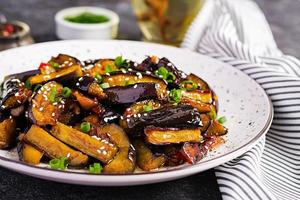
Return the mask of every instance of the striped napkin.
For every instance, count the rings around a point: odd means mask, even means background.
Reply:
[[[218,183],[224,200],[231,199],[290,199],[300,200],[300,62],[296,58],[283,54],[277,47],[267,22],[261,11],[253,1],[249,0],[207,0],[206,6],[199,14],[191,26],[182,45],[183,48],[187,48],[212,57],[229,64],[237,68],[247,74],[260,84],[266,91],[273,103],[275,113],[273,123],[265,138],[258,142],[255,147],[243,155],[215,169]]]

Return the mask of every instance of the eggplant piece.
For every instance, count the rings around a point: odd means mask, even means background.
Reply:
[[[70,98],[66,100],[64,105],[62,108],[62,112],[61,110],[60,114],[58,118],[58,121],[64,124],[72,125],[81,120],[81,111],[80,106],[77,102],[73,101],[74,100]]]
[[[117,71],[119,70],[115,63],[113,59],[99,59],[85,64],[92,65],[93,65],[92,67],[88,68],[87,69],[86,67],[85,74],[91,75],[89,76],[95,77],[97,75],[103,75],[107,73],[107,70],[106,70],[108,67],[110,72]]]
[[[76,84],[76,88],[80,90],[82,92],[84,92],[92,96],[94,96],[101,100],[106,98],[105,92],[104,94],[103,90],[95,80],[95,78],[88,76],[84,76],[79,78]]]
[[[123,115],[126,117],[129,117],[135,114],[142,113],[146,111],[144,109],[145,107],[146,106],[151,108],[151,110],[155,110],[162,107],[165,103],[161,101],[157,100],[144,100],[144,101],[133,103],[130,107],[126,108],[126,109]]]
[[[34,75],[36,76],[31,76],[28,80],[31,85],[34,85],[44,83],[49,81],[54,80],[61,83],[65,83],[74,82],[77,78],[82,76],[83,74],[82,70],[80,65],[73,65],[73,66],[65,68],[63,68],[60,70],[46,75],[42,74]]]
[[[25,109],[24,105],[22,105],[16,108],[11,109],[10,113],[11,115],[11,116],[15,117],[19,117],[25,113]]]
[[[118,154],[115,156],[113,160],[106,165],[105,164],[104,170],[103,168],[104,173],[116,174],[120,174],[131,173],[134,171],[135,167],[135,151],[133,147],[132,147],[126,134],[122,128],[114,124],[108,124],[110,125],[105,125],[101,127],[97,130],[97,134],[101,136],[102,135],[107,135],[113,143],[114,143],[118,146],[119,150]]]
[[[137,157],[137,164],[141,169],[145,171],[149,171],[163,167],[167,160],[167,157],[163,154],[153,154],[151,151],[145,144],[142,140],[141,140],[136,139],[132,141],[134,147],[136,151]]]
[[[200,116],[202,123],[203,126],[201,127],[200,128],[202,134],[204,134],[207,130],[210,125],[211,125],[212,121],[208,115],[206,114],[201,114]]]
[[[114,157],[118,151],[118,149],[116,145],[106,140],[104,140],[100,138],[95,138],[88,135],[68,126],[61,123],[57,123],[57,125],[53,126],[51,130],[51,134],[58,139],[67,144],[83,152],[84,153],[101,161],[104,163],[107,163],[114,158]]]
[[[23,139],[24,139],[24,141],[32,145],[42,152],[43,152],[50,158],[56,158],[67,157],[68,161],[71,166],[83,166],[87,165],[88,161],[88,156],[72,149],[63,143],[52,136],[47,132],[43,129],[35,125],[32,125],[32,126],[29,130],[25,135]]]
[[[202,103],[211,104],[213,103],[213,96],[211,90],[196,90],[192,91],[182,91],[182,94],[183,98],[187,98],[197,101],[201,101]]]
[[[188,75],[186,79],[189,80],[190,80],[197,84],[199,88],[199,89],[204,90],[210,90],[210,88],[206,81],[205,81],[196,75],[192,73]]]
[[[110,87],[120,86],[124,86],[128,83],[134,84],[137,83],[153,83],[157,84],[156,87],[158,94],[158,95],[160,99],[164,99],[167,95],[167,85],[165,81],[155,76],[140,72],[129,71],[125,73],[121,72],[115,72],[108,75],[103,76],[103,81],[104,83],[108,83]]]
[[[186,128],[193,127],[199,127],[203,125],[200,118],[200,113],[190,105],[179,105],[177,106],[168,106],[148,112],[126,117],[120,122],[121,126],[125,129],[126,132],[132,136],[139,136],[143,133],[143,129],[148,126],[171,127],[178,128],[182,127]]]
[[[95,98],[93,99],[86,96],[85,96],[77,91],[75,91],[74,90],[73,95],[76,99],[81,107],[85,110],[90,110],[94,107],[95,107],[99,104],[97,99]]]
[[[44,154],[43,152],[37,149],[31,145],[29,144],[24,143],[22,146],[22,151],[21,149],[22,156],[20,160],[25,162],[26,163],[35,165],[39,164]]]
[[[189,142],[200,142],[202,139],[200,128],[181,129],[175,128],[163,128],[155,127],[151,126],[144,129],[145,136],[146,136],[145,140],[150,143],[156,145],[176,144],[180,143]]]
[[[178,84],[188,76],[182,71],[177,68],[174,64],[170,62],[167,58],[164,57],[160,59],[159,60],[157,64],[157,68],[159,69],[161,67],[165,67],[168,71],[173,73],[174,74],[176,78],[174,82],[175,84],[180,85]]]
[[[107,101],[111,104],[130,104],[135,102],[144,100],[149,99],[157,99],[157,93],[155,83],[137,83],[137,84],[126,86],[119,86],[111,87],[107,89],[104,91],[107,96]]]
[[[14,142],[14,141],[16,134],[16,120],[13,118],[9,118],[7,119],[6,119],[0,123],[0,149],[4,149],[10,147]]]
[[[221,145],[224,144],[224,140],[222,137],[214,136],[213,137],[207,138],[203,143],[199,145],[199,143],[185,143],[182,148],[180,152],[185,161],[191,164],[194,164],[204,158],[205,156],[208,152],[217,148]]]
[[[31,71],[27,71],[19,73],[9,75],[5,77],[5,80],[12,79],[17,79],[21,81],[22,82],[24,82],[30,77],[40,73],[40,70],[29,70]]]
[[[3,89],[1,99],[2,97],[2,99],[0,103],[0,111],[7,110],[11,109],[16,108],[24,104],[32,94],[32,91],[26,88],[23,82],[22,82],[18,79],[13,78],[11,79],[7,79],[3,84]]]
[[[62,90],[62,85],[59,84],[53,81],[49,82],[40,88],[31,101],[29,107],[29,118],[32,122],[32,123],[36,124],[40,126],[51,125],[55,125],[62,111],[64,106],[63,107],[64,102],[61,101],[57,102],[51,102],[51,98],[53,98],[55,96],[54,100]],[[54,94],[54,96],[52,97],[50,96]],[[57,92],[53,93],[53,91]]]
[[[157,58],[156,56],[151,56],[153,57],[148,56],[145,60],[143,60],[141,64],[140,64],[133,68],[139,71],[144,71],[144,72],[148,71],[153,73],[154,71],[158,69],[157,64],[158,59]]]
[[[70,67],[74,65],[78,65],[82,67],[81,61],[76,58],[66,54],[58,54],[58,56],[54,57],[51,58],[48,63],[54,62],[52,63],[56,63],[60,66],[57,68],[65,68]]]
[[[184,97],[181,99],[181,103],[187,105],[189,105],[195,108],[201,113],[207,113],[212,111],[213,107],[213,105],[204,103],[203,102],[188,98]]]
[[[214,120],[211,124],[207,130],[204,135],[206,137],[217,136],[221,136],[227,134],[228,130],[228,129],[221,124],[216,120]]]
[[[113,109],[109,108],[105,108],[105,111],[103,115],[102,116],[102,121],[105,123],[118,123],[121,116],[120,114]]]

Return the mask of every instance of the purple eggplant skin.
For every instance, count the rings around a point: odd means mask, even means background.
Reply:
[[[142,63],[136,66],[134,66],[135,71],[136,70],[145,72],[148,71],[153,73],[154,71],[158,69],[158,68],[157,64],[152,61],[150,56],[148,56],[144,61],[143,59]]]
[[[178,69],[174,64],[170,62],[167,58],[163,57],[164,58],[161,58],[157,64],[157,68],[164,67],[170,72],[172,72],[176,77],[175,81],[174,82],[175,84],[179,84],[182,80],[186,78],[187,76],[184,72]]]
[[[94,81],[95,83],[95,79],[93,77],[87,76],[83,76],[79,78],[78,79],[76,83],[76,88],[82,92],[88,93],[89,87]]]
[[[131,136],[141,136],[145,127],[150,126],[164,127],[183,128],[187,128],[198,127],[202,126],[202,122],[200,117],[200,113],[196,109],[189,105],[179,105],[175,106],[171,105],[173,106],[168,106],[157,109],[152,111],[131,116],[127,118],[125,116],[124,121],[126,121],[126,126],[122,128],[124,128],[127,133]]]
[[[117,112],[114,110],[109,108],[105,108],[105,111],[101,117],[102,118],[102,122],[105,123],[115,123],[117,124],[119,122],[121,115]]]
[[[25,82],[28,78],[37,74],[40,74],[40,70],[36,69],[38,70],[32,70],[19,73],[9,75],[5,77],[5,80],[12,79],[18,79],[23,82]]]
[[[144,100],[149,99],[157,99],[158,97],[155,85],[155,83],[137,83],[132,85],[126,86],[117,86],[106,89],[104,91],[108,98],[107,100],[109,104],[114,104],[112,105],[119,104],[130,104],[135,102]]]

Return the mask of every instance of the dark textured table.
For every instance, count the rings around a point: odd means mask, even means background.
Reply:
[[[103,199],[157,199],[162,200],[173,199],[221,199],[221,197],[213,170],[209,170],[199,174],[178,180],[164,183],[141,186],[125,187],[90,187],[65,184],[41,180],[18,174],[0,167],[0,199]],[[50,1],[36,0],[0,0],[0,12],[3,12],[10,19],[18,19],[26,22],[31,26],[34,39],[38,42],[56,40],[54,33],[54,24],[53,17],[55,12],[66,7],[75,6],[92,5],[106,7],[116,11],[121,17],[121,22],[119,34],[120,39],[140,40],[141,34],[136,24],[130,5],[130,1],[118,0],[71,0]],[[276,40],[280,49],[287,53],[300,57],[300,47],[298,43],[300,36],[300,15],[299,17],[300,4],[300,0],[256,0],[266,14],[267,19],[270,23]]]

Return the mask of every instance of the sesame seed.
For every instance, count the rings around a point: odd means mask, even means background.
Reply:
[[[100,155],[102,152],[102,151],[98,149],[97,151]]]
[[[168,63],[167,66],[172,66],[172,63]]]
[[[146,71],[146,74],[150,75],[152,73],[150,71]]]
[[[139,117],[141,117],[141,114],[139,113],[136,115]]]
[[[82,80],[83,82],[83,77],[80,77],[78,80],[81,82]]]
[[[42,112],[44,109],[43,107],[40,107],[39,110],[40,111]]]
[[[107,155],[107,151],[103,151],[103,155]]]
[[[110,73],[106,73],[107,76],[110,76]]]
[[[52,113],[52,117],[55,117],[55,113]]]
[[[138,65],[139,64],[135,62],[134,65],[134,67],[137,67]]]
[[[69,152],[67,155],[67,158],[69,158],[71,154]]]
[[[133,88],[137,88],[137,84],[136,83],[133,87]]]
[[[132,69],[130,68],[128,68],[128,71],[132,71]]]
[[[112,81],[114,79],[110,78],[109,77],[108,81]]]
[[[76,85],[78,87],[81,85],[77,82]]]
[[[105,148],[105,146],[100,147],[101,150],[104,150]]]

